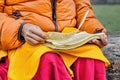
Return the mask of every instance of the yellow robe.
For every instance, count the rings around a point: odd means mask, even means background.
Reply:
[[[86,44],[78,48],[70,50],[53,50],[41,44],[34,46],[32,46],[27,43],[24,44],[20,47],[14,50],[8,52],[9,60],[10,58],[10,64],[8,72],[8,76],[9,80],[31,80],[34,76],[37,71],[39,65],[40,59],[40,58],[44,53],[49,52],[55,52],[60,55],[63,59],[66,66],[71,76],[73,75],[72,71],[71,71],[70,67],[78,57],[87,58],[97,59],[102,61],[104,62],[106,67],[110,64],[109,62],[103,54],[100,48],[97,46],[93,44]],[[67,30],[63,30],[68,32],[72,29],[65,29]]]

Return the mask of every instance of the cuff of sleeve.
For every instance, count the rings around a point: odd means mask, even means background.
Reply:
[[[27,22],[23,22],[20,26],[18,33],[18,39],[23,42],[25,42],[25,40],[23,36],[21,34],[23,27],[26,23]]]
[[[93,34],[100,33],[102,32],[102,30],[98,30]]]

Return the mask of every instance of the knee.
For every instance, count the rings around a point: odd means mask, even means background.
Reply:
[[[52,53],[48,52],[50,53],[44,53],[46,54],[42,55],[41,59],[42,63],[43,61],[48,62],[53,62],[58,61],[56,60],[60,58],[60,56],[56,53]]]

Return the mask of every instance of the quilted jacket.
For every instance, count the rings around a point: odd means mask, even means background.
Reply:
[[[0,49],[6,50],[13,49],[19,47],[22,43],[22,42],[18,40],[18,33],[20,26],[23,22],[26,22],[34,24],[40,27],[44,31],[62,31],[64,27],[78,27],[83,18],[84,15],[87,10],[89,10],[89,13],[81,29],[90,33],[94,33],[95,31],[100,30],[104,28],[99,22],[96,18],[93,11],[89,0],[55,0],[55,2],[51,4],[51,0],[0,0]]]

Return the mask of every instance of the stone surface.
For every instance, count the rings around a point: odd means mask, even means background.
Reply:
[[[103,51],[110,62],[111,64],[107,69],[107,80],[120,80],[120,32],[112,32],[110,33],[109,34],[108,41],[108,45],[107,46],[103,48]]]

